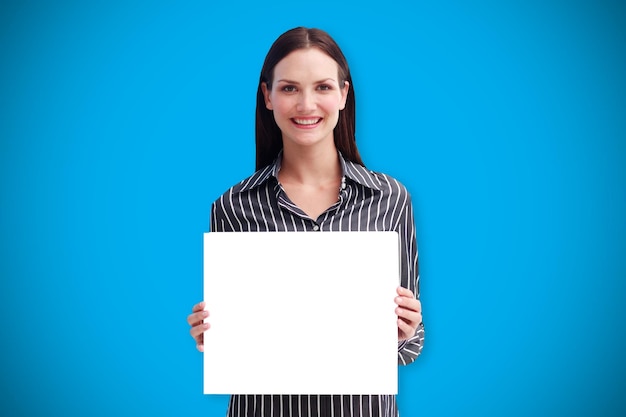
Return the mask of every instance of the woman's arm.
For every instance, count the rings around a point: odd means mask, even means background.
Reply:
[[[422,310],[419,298],[419,277],[418,254],[413,210],[410,197],[407,192],[405,204],[396,228],[399,234],[401,269],[400,285],[402,289],[398,289],[398,297],[396,297],[398,321],[398,363],[404,365],[411,363],[419,356],[422,350],[424,341],[424,326],[422,320]]]

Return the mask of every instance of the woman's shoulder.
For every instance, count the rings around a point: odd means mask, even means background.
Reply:
[[[230,197],[246,192],[259,187],[266,183],[273,173],[272,166],[268,166],[259,170],[258,170],[251,175],[228,188],[215,202],[223,201],[225,199],[230,199]]]
[[[369,169],[359,164],[348,162],[346,165],[346,175],[354,181],[367,187],[387,193],[403,196],[409,196],[409,192],[405,185],[396,178],[384,172]]]
[[[390,189],[396,192],[408,193],[407,187],[399,180],[395,177],[386,173],[378,171],[370,171],[372,175],[376,176],[382,184],[384,184]]]

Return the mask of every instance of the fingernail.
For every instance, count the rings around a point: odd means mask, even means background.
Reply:
[[[203,311],[202,315],[204,316],[202,317],[208,317],[209,314],[208,311]]]

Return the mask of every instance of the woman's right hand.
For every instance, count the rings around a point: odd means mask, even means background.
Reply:
[[[187,321],[191,327],[190,332],[191,336],[195,339],[197,348],[200,352],[204,352],[204,345],[203,336],[204,332],[210,328],[210,324],[203,321],[210,315],[208,311],[204,310],[205,306],[205,302],[203,301],[194,306],[192,309],[192,313],[188,316]]]

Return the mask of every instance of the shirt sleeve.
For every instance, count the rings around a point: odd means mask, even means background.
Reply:
[[[217,217],[217,202],[214,202],[211,206],[210,218],[209,223],[209,228],[210,232],[217,232],[222,231],[223,227],[219,227],[222,223]]]
[[[210,232],[230,232],[235,231],[232,218],[234,217],[233,209],[229,204],[225,203],[225,199],[229,194],[225,193],[212,204],[209,224],[210,226]]]
[[[418,253],[413,210],[410,197],[407,192],[406,203],[399,219],[397,229],[399,234],[400,246],[401,274],[400,281],[400,285],[412,291],[416,298],[419,299],[419,278]],[[398,364],[405,365],[413,362],[420,354],[422,350],[424,342],[424,324],[420,323],[414,336],[404,341],[398,343]]]

